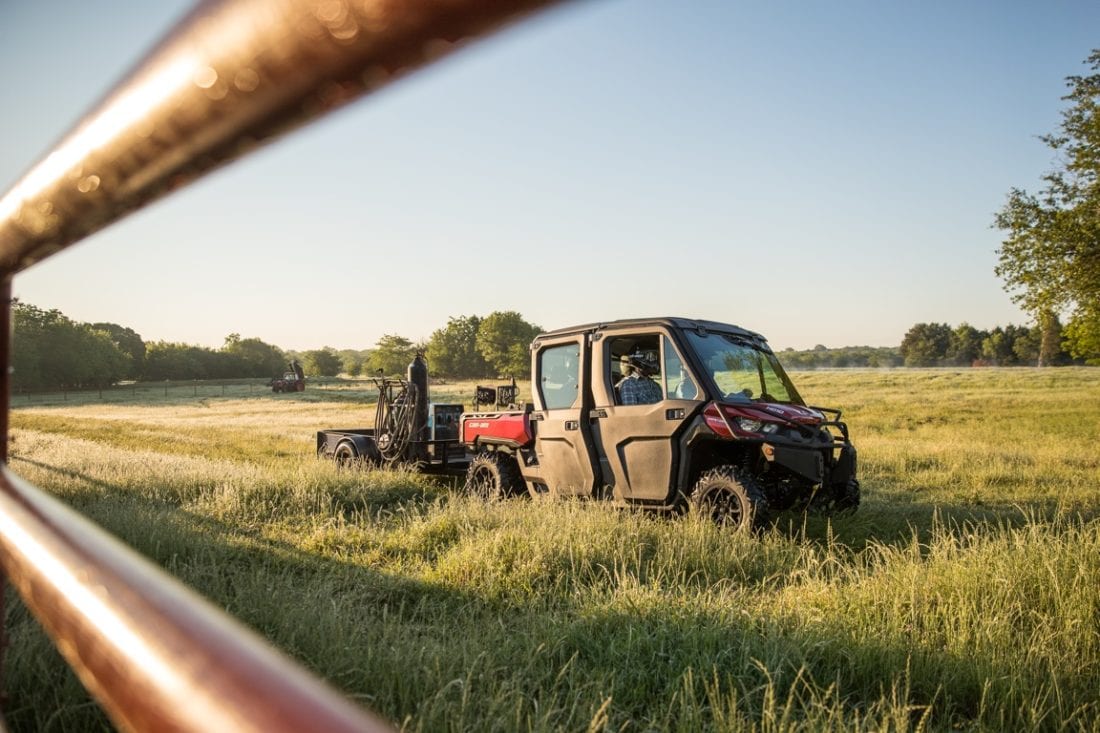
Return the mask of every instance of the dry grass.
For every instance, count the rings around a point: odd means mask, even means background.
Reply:
[[[843,407],[859,449],[866,502],[857,515],[832,522],[792,514],[764,538],[726,534],[705,523],[614,511],[598,504],[519,501],[488,506],[455,493],[451,484],[410,473],[340,471],[312,456],[315,429],[371,424],[371,412],[343,390],[122,404],[71,404],[20,408],[13,414],[15,470],[71,503],[350,693],[408,730],[1097,730],[1100,692],[1100,369],[1014,370],[813,372],[794,375],[805,397],[814,403]],[[9,610],[9,723],[17,730],[97,730],[104,722],[20,607]],[[473,385],[449,385],[434,394],[441,401],[463,401]]]

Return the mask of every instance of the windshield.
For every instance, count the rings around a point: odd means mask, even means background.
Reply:
[[[732,334],[689,332],[688,339],[704,369],[704,378],[708,378],[717,391],[725,400],[746,402],[759,401],[763,402],[804,404],[776,357],[769,351],[759,349],[750,342]]]

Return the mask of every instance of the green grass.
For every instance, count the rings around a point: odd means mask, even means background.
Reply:
[[[85,513],[364,704],[409,731],[498,731],[1100,730],[1100,381],[1100,369],[804,372],[794,376],[809,402],[843,408],[859,450],[865,501],[857,515],[831,520],[787,514],[765,537],[730,535],[704,522],[638,514],[589,503],[529,501],[485,504],[458,494],[450,483],[411,473],[341,471],[312,457],[314,430],[370,424],[372,411],[338,388],[285,396],[262,395],[28,405],[13,412],[13,469]],[[14,602],[8,610],[7,719],[13,730],[97,730],[108,725],[23,608]],[[436,399],[462,401],[473,385],[455,385],[436,390]]]

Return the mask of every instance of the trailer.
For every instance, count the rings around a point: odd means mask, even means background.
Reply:
[[[405,377],[380,377],[373,380],[379,392],[374,427],[324,429],[316,432],[316,450],[319,457],[331,459],[343,466],[384,466],[394,464],[412,464],[425,471],[464,472],[468,467],[470,455],[459,441],[459,427],[464,405],[430,402],[426,363],[420,353],[409,366]]]

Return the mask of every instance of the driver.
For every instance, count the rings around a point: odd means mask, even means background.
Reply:
[[[653,361],[646,359],[643,353],[637,351],[633,353],[623,354],[620,359],[621,370],[624,377],[616,387],[622,405],[652,404],[663,400],[663,393],[661,387],[650,377],[659,371],[658,365]]]

